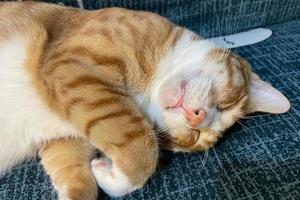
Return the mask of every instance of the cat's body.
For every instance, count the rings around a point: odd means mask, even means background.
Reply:
[[[36,153],[43,142],[56,138],[72,136],[79,136],[80,134],[75,127],[68,122],[64,121],[60,118],[43,103],[35,90],[33,89],[30,76],[24,68],[23,62],[26,57],[25,56],[26,45],[24,41],[16,39],[5,42],[1,42],[0,47],[1,70],[0,87],[2,101],[0,107],[1,112],[0,113],[1,129],[0,134],[1,141],[0,162],[0,171],[2,172],[26,158],[32,158]]]
[[[56,138],[72,136],[78,136],[79,132],[68,122],[64,121],[60,118],[43,102],[38,93],[33,87],[32,82],[32,76],[28,71],[25,66],[28,55],[27,49],[32,45],[31,43],[37,38],[30,38],[30,35],[25,35],[21,32],[12,31],[6,35],[5,33],[8,28],[13,28],[13,26],[5,27],[1,24],[1,34],[3,34],[0,38],[0,56],[1,62],[0,85],[1,96],[3,99],[0,106],[0,114],[1,128],[0,135],[1,141],[0,162],[0,171],[4,172],[19,162],[27,158],[31,158],[36,155],[43,142]],[[0,7],[1,11],[1,18],[6,16],[3,11],[7,7]],[[1,19],[2,23],[6,20]]]
[[[158,15],[115,8],[96,11],[84,11],[45,4],[30,3],[0,3],[0,147],[0,173],[4,172],[25,159],[30,159],[39,152],[42,162],[58,191],[60,199],[95,199],[97,188],[90,169],[90,161],[93,154],[92,144],[112,160],[111,164],[105,159],[92,161],[93,171],[100,187],[112,195],[122,195],[141,187],[155,170],[158,157],[158,145],[153,128],[156,123],[160,129],[168,129],[172,142],[166,146],[175,150],[207,150],[221,137],[221,132],[230,126],[240,117],[253,111],[284,112],[289,109],[289,104],[281,94],[265,84],[251,73],[249,65],[240,58],[219,49],[190,31],[176,26]],[[259,100],[269,97],[261,94],[257,97],[253,94],[266,87],[275,101],[268,107]],[[283,105],[280,110],[276,106],[279,102]]]

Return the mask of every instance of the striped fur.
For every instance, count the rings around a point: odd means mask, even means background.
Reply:
[[[228,128],[240,117],[261,107],[261,97],[251,99],[257,92],[257,85],[251,90],[253,82],[263,84],[252,77],[249,63],[229,52],[220,49],[192,32],[173,24],[164,18],[152,13],[131,11],[124,9],[112,8],[95,11],[87,11],[40,3],[27,2],[25,3],[0,3],[0,47],[1,77],[0,92],[1,126],[0,141],[6,141],[5,145],[13,150],[6,155],[0,154],[0,170],[4,172],[19,162],[27,158],[31,158],[38,152],[46,169],[59,193],[59,199],[96,199],[96,181],[103,190],[114,196],[120,196],[142,187],[155,170],[158,159],[158,141],[154,131],[154,125],[161,130],[167,130],[170,138],[162,143],[163,147],[183,151],[207,150],[222,136],[221,132]],[[201,127],[194,128],[189,127],[181,111],[167,109],[165,103],[176,98],[178,86],[186,82],[186,93],[184,101],[190,108],[195,109],[200,106],[205,107],[208,111],[208,115]],[[259,111],[282,112],[287,110],[289,106],[281,96],[269,110]],[[96,148],[104,152],[105,157],[91,161]],[[274,105],[285,103],[286,109],[276,110]]]

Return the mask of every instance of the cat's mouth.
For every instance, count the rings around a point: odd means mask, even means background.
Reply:
[[[186,152],[197,151],[206,151],[212,147],[218,140],[221,137],[220,134],[215,134],[213,130],[208,128],[202,128],[204,129],[192,130],[187,131],[189,132],[184,133],[172,134],[171,136],[169,133],[167,137],[165,133],[162,137],[160,137],[162,143],[160,144],[162,148],[169,150],[176,151],[182,151]]]
[[[169,134],[163,134],[159,135],[160,140],[161,144],[160,144],[162,148],[170,150],[172,150],[177,147],[178,148],[179,147],[187,149],[192,148],[197,142],[199,139],[201,130],[191,129],[185,133]]]
[[[193,129],[189,134],[180,134],[179,136],[175,137],[171,137],[171,141],[176,145],[183,147],[187,147],[192,146],[196,144],[199,138],[200,134],[200,130]]]
[[[207,116],[207,110],[205,109],[194,109],[189,107],[184,104],[184,99],[186,92],[186,86],[187,84],[183,82],[180,86],[179,93],[177,99],[175,99],[174,103],[167,104],[166,109],[167,110],[179,110],[183,111],[184,114],[187,120],[187,125],[188,123],[189,128],[196,129],[200,127],[200,126],[204,121]]]

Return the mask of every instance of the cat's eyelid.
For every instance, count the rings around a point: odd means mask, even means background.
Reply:
[[[233,102],[222,105],[223,104],[216,104],[216,106],[215,106],[217,110],[217,111],[221,112],[225,111],[229,109],[239,102],[239,100],[235,101],[233,101]]]
[[[216,105],[216,109],[218,112],[222,112],[227,110],[230,106],[229,107],[225,107],[225,108],[220,107],[220,105]]]
[[[221,108],[222,106],[220,108],[220,105],[216,105],[216,107],[217,111],[222,112],[230,109],[231,108],[232,108],[238,105],[242,100],[248,96],[246,93],[245,95],[243,95],[237,100],[227,105],[223,108]]]

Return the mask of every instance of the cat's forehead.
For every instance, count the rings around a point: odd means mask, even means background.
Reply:
[[[239,87],[243,85],[247,84],[248,80],[250,76],[250,67],[248,63],[236,55],[227,50],[219,48],[216,48],[209,51],[206,56],[206,61],[208,66],[206,67],[206,71],[210,76],[214,76],[217,83],[218,84],[222,85],[226,85],[229,87]]]
[[[206,56],[205,59],[201,74],[198,78],[194,78],[192,82],[190,87],[191,91],[189,103],[195,106],[199,104],[199,102],[209,105],[221,105],[221,107],[226,107],[235,103],[239,102],[240,99],[247,95],[248,91],[248,81],[250,74],[250,67],[248,63],[232,53],[226,50],[216,48],[209,51]],[[209,97],[204,99],[203,96]]]
[[[247,95],[248,89],[248,83],[250,75],[250,66],[247,62],[236,55],[227,50],[221,49],[216,48],[216,49],[210,51],[207,55],[207,60],[212,63],[212,70],[215,74],[216,78],[215,84],[211,87],[214,91],[212,94],[213,98],[217,100],[217,104],[221,105],[224,107],[231,105],[238,102],[242,98]]]
[[[247,61],[244,60],[238,56],[228,50],[219,48],[212,48],[201,58],[201,62],[196,65],[200,65],[200,71],[198,71],[199,76],[195,76],[194,81],[191,82],[192,88],[195,90],[199,90],[203,91],[203,88],[219,91],[225,93],[226,91],[237,92],[246,92],[248,84],[251,71],[250,70],[250,66]],[[193,76],[198,73],[192,73]]]

